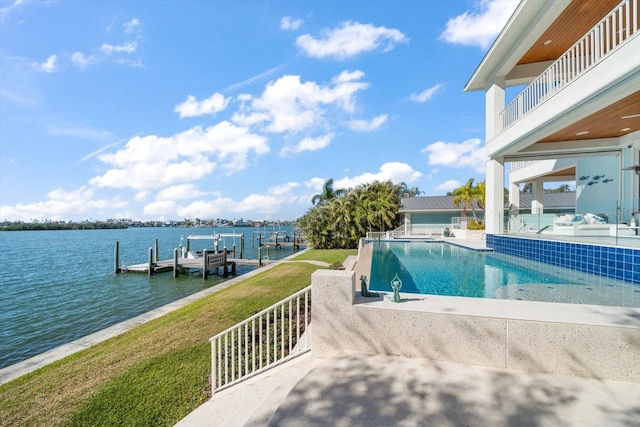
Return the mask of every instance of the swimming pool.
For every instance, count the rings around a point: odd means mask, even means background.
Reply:
[[[369,288],[375,291],[391,291],[390,282],[397,273],[403,284],[401,292],[406,293],[521,300],[603,305],[627,307],[640,307],[640,286],[622,281],[499,253],[476,251],[441,242],[374,242]]]

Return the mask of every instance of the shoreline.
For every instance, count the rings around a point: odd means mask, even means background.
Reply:
[[[6,383],[73,354],[89,348],[94,345],[126,332],[136,327],[167,314],[205,297],[224,289],[274,266],[293,257],[310,250],[306,248],[282,259],[271,261],[268,265],[238,276],[216,285],[129,319],[57,347],[4,368],[0,369],[0,386]]]

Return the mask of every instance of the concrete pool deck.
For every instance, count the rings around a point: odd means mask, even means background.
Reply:
[[[637,425],[640,414],[640,383],[609,381],[516,371],[383,355],[348,354],[326,359],[314,358],[310,352],[300,357],[217,393],[208,401],[178,423],[177,427],[214,426],[224,427],[239,426],[428,426],[599,426],[617,427]]]
[[[391,355],[530,372],[563,375],[619,381],[640,382],[640,308],[499,299],[488,299],[409,294],[400,294],[404,301],[400,303],[390,302],[385,295],[375,298],[364,298],[357,292],[360,276],[370,274],[372,243],[359,248],[359,256],[352,271],[316,271],[312,277],[312,292],[314,296],[314,308],[312,349],[317,357],[328,358],[351,352]]]

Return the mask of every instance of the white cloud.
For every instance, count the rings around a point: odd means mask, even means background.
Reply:
[[[53,54],[54,55],[49,56],[47,60],[45,62],[41,63],[34,63],[32,64],[33,66],[36,70],[48,73],[51,73],[57,70],[57,55]]]
[[[129,21],[124,23],[123,25],[125,34],[129,34],[133,32],[135,28],[139,26],[140,25],[140,21],[138,18],[134,18]]]
[[[198,102],[194,96],[188,95],[187,99],[173,108],[175,112],[179,113],[180,118],[189,117],[194,117],[209,114],[214,114],[224,110],[227,106],[231,98],[226,98],[221,94],[216,92],[208,98]]]
[[[306,187],[311,189],[315,191],[317,191],[321,190],[326,180],[325,178],[315,177],[308,180],[303,183]]]
[[[143,214],[147,216],[156,218],[161,217],[174,217],[176,210],[176,202],[169,200],[158,200],[150,203],[144,206],[143,210]]]
[[[383,124],[387,121],[387,115],[383,114],[375,117],[370,121],[362,120],[353,120],[349,122],[349,128],[354,131],[361,132],[367,132],[371,131],[376,130]]]
[[[439,37],[449,43],[473,46],[478,46],[484,49],[488,48],[504,26],[518,5],[519,0],[480,0],[476,5],[476,10],[472,11],[467,11],[462,14],[450,19],[446,24],[446,28]]]
[[[246,105],[240,108],[239,112],[233,115],[232,121],[245,126],[259,126],[263,131],[276,133],[289,132],[295,133],[305,130],[311,130],[323,123],[324,116],[329,113],[331,106],[343,113],[350,113],[354,111],[356,102],[355,95],[368,87],[368,83],[360,81],[365,74],[360,71],[349,72],[345,71],[332,80],[332,85],[323,86],[313,82],[300,82],[300,76],[286,75],[275,81],[269,83],[259,98],[245,99]]]
[[[138,190],[144,190],[193,181],[210,174],[219,168],[226,170],[229,175],[247,167],[249,155],[260,156],[270,152],[265,137],[250,133],[248,129],[236,126],[228,122],[224,121],[205,129],[199,126],[169,137],[160,137],[153,135],[131,138],[123,148],[114,153],[101,154],[98,159],[111,168],[101,175],[91,179],[90,184],[98,187],[131,188]]]
[[[485,169],[485,156],[484,147],[479,139],[467,139],[461,143],[447,142],[439,141],[429,145],[421,150],[421,153],[428,153],[428,165],[440,165],[455,168],[459,168],[472,167],[477,173],[483,173]]]
[[[99,51],[107,55],[111,55],[113,53],[125,53],[130,54],[135,52],[137,48],[137,41],[132,41],[126,43],[122,45],[115,45],[104,43],[101,45]]]
[[[14,0],[12,4],[9,5],[4,7],[0,7],[0,21],[4,20],[4,18],[8,16],[22,5],[27,3],[29,1],[21,0]]]
[[[13,220],[30,221],[34,219],[50,219],[55,220],[72,216],[77,217],[83,215],[90,217],[97,218],[113,209],[121,209],[127,206],[127,202],[119,200],[99,199],[93,199],[95,190],[90,187],[84,186],[74,191],[69,191],[62,189],[54,189],[48,193],[46,201],[27,204],[19,204],[15,206],[0,206],[0,218]]]
[[[440,84],[436,84],[435,86],[428,88],[420,93],[418,94],[411,94],[410,97],[413,100],[420,103],[423,103],[432,99],[436,92],[440,90],[443,86]]]
[[[346,21],[339,28],[322,30],[320,38],[315,38],[309,34],[300,35],[295,42],[308,56],[318,58],[333,57],[337,59],[343,59],[380,48],[384,51],[392,50],[396,44],[408,42],[408,38],[397,29],[391,29],[384,27],[377,27],[371,24],[363,24],[351,21]]]
[[[197,185],[193,184],[182,184],[168,187],[159,192],[156,196],[156,201],[171,200],[186,200],[195,198],[203,195],[206,193],[199,189]]]
[[[87,66],[93,64],[96,60],[96,55],[91,55],[87,56],[81,52],[74,52],[71,56],[72,63],[82,69],[86,69]]]
[[[278,211],[283,203],[294,203],[300,201],[292,192],[301,184],[294,182],[289,182],[284,184],[272,187],[267,190],[266,194],[251,194],[245,197],[241,200],[234,200],[230,198],[219,198],[212,200],[201,200],[195,201],[186,206],[178,207],[176,212],[179,217],[194,218],[194,217],[207,218],[212,218],[218,216],[223,213],[229,214],[245,215],[243,214],[268,216]]]
[[[443,183],[435,187],[435,190],[440,191],[448,192],[453,190],[461,186],[460,182],[456,180],[448,180]]]
[[[149,191],[139,191],[141,192],[137,192],[134,196],[134,200],[141,202],[145,200],[149,197],[150,193]]]
[[[326,135],[315,138],[308,137],[301,140],[298,144],[292,145],[288,145],[282,148],[280,152],[280,156],[286,156],[290,154],[298,153],[306,151],[315,151],[319,150],[328,146],[336,134],[331,133]]]
[[[382,164],[378,173],[370,173],[368,172],[352,178],[346,177],[334,182],[334,188],[352,188],[362,184],[366,184],[376,181],[385,181],[390,180],[395,183],[403,182],[408,184],[417,180],[423,175],[420,172],[416,171],[408,164],[399,162],[389,162]]]
[[[102,129],[96,129],[79,125],[62,123],[64,124],[48,124],[46,127],[48,132],[53,135],[60,136],[69,136],[77,138],[101,141],[105,141],[113,138],[112,132]]]
[[[284,30],[297,30],[303,23],[303,21],[299,19],[295,20],[292,20],[291,16],[286,16],[281,19],[280,26],[280,28]]]

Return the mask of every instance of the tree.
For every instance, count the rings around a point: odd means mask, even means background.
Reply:
[[[325,204],[336,197],[344,195],[346,190],[342,189],[334,190],[333,185],[334,181],[332,178],[325,181],[322,190],[322,192],[313,196],[311,201],[314,206]]]
[[[477,191],[475,189],[473,184],[475,180],[474,178],[470,178],[466,184],[453,190],[452,195],[454,196],[453,203],[454,206],[459,207],[462,205],[463,213],[464,216],[467,216],[467,207],[471,207],[473,217],[477,222],[477,217],[475,212],[474,201],[476,198]]]
[[[484,210],[486,202],[486,189],[485,182],[480,182],[476,185],[474,185],[474,179],[470,178],[465,185],[459,187],[453,190],[449,195],[453,196],[453,205],[459,208],[462,204],[463,214],[466,218],[467,214],[467,208],[470,207],[472,212],[474,227],[482,228],[484,227],[483,223],[478,220],[475,208],[477,207]]]
[[[400,224],[397,213],[400,206],[400,199],[409,195],[415,195],[421,192],[416,188],[408,188],[404,183],[394,184],[390,181],[381,182],[377,181],[367,184],[360,185],[352,189],[334,191],[332,187],[333,180],[328,180],[325,184],[322,194],[315,195],[312,201],[315,205],[304,215],[298,219],[297,224],[313,247],[320,249],[345,248],[356,248],[359,240],[367,231],[384,231],[395,228]]]

